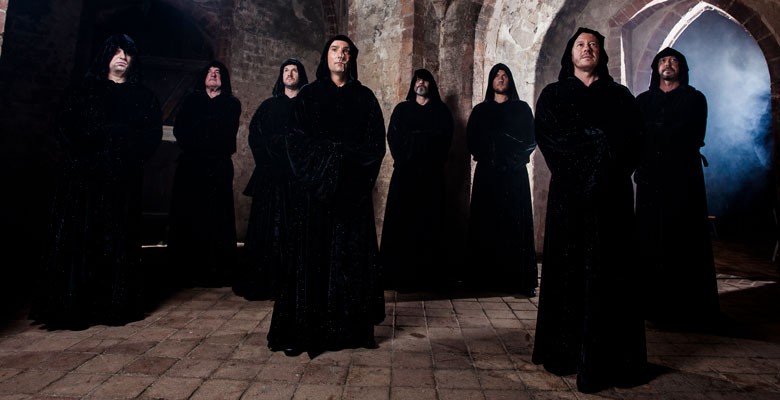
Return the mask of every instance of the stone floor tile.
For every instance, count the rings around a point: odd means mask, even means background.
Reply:
[[[14,376],[17,375],[23,371],[20,369],[4,368],[0,368],[0,382],[1,382]]]
[[[98,354],[74,370],[74,372],[85,373],[112,374],[117,372],[137,358],[137,355],[125,354]]]
[[[450,388],[465,389],[478,388],[480,387],[478,378],[474,370],[472,369],[442,370],[438,369],[434,371],[435,382],[438,388]]]
[[[438,327],[458,327],[458,319],[453,315],[448,317],[426,317],[427,326],[435,328]]]
[[[175,333],[177,330],[173,328],[161,327],[156,326],[153,326],[142,329],[129,338],[136,341],[147,341],[160,342],[166,339]]]
[[[307,361],[308,356],[304,355],[297,357],[283,357],[290,361],[300,363],[319,364],[323,365],[342,366],[347,367],[352,363],[353,355],[355,352],[372,351],[377,351],[375,350],[356,349],[358,350],[347,350],[331,352],[326,352],[313,359]],[[284,353],[279,353],[280,357]],[[384,350],[379,352],[384,353]]]
[[[445,389],[440,389],[438,392],[439,396],[439,400],[483,400],[485,399],[484,395],[482,391],[478,389],[451,389],[447,388]]]
[[[428,369],[419,369],[399,368],[393,367],[391,374],[391,387],[403,387],[426,388],[435,388],[436,384],[434,376],[432,371]]]
[[[338,385],[305,385],[301,384],[297,388],[293,396],[292,400],[314,400],[337,399],[341,398],[344,391],[344,386]]]
[[[228,345],[236,347],[245,341],[249,334],[245,331],[241,331],[225,330],[220,329],[220,331],[213,333],[206,338],[202,343],[213,345]],[[267,342],[263,343],[267,345]]]
[[[202,380],[198,378],[188,378],[163,376],[156,381],[150,386],[146,390],[143,394],[143,397],[150,399],[181,400],[188,399],[193,392],[201,385]]]
[[[21,372],[1,382],[0,383],[0,394],[14,394],[18,393],[27,394],[32,394],[37,392],[66,374],[62,371],[55,371],[30,369]]]
[[[169,338],[161,342],[160,342],[146,352],[147,355],[154,356],[164,357],[181,358],[185,356],[197,346],[199,342],[197,339],[178,340]]]
[[[144,341],[124,340],[112,346],[106,347],[103,352],[106,354],[127,354],[138,355],[143,354],[153,347],[157,346],[157,342],[153,341]]]
[[[349,373],[346,381],[348,386],[389,386],[391,379],[391,369],[384,367],[367,367],[353,366],[349,369]]]
[[[467,369],[469,370],[473,368],[473,363],[471,358],[466,353],[458,353],[438,352],[434,354],[434,367],[437,369]]]
[[[394,352],[392,355],[392,364],[393,368],[404,368],[425,369],[432,368],[433,363],[431,353],[403,352]]]
[[[243,394],[250,385],[250,381],[240,380],[210,379],[201,385],[190,398],[190,400],[239,400]]]
[[[46,387],[40,393],[44,395],[82,397],[86,395],[111,377],[109,374],[95,374],[69,373]]]
[[[117,339],[95,338],[90,337],[82,340],[69,348],[68,347],[68,351],[76,352],[80,352],[103,353],[106,349],[121,343],[124,339]]]
[[[390,389],[387,387],[361,387],[345,386],[342,398],[344,400],[390,400]]]
[[[342,385],[346,383],[347,378],[349,371],[349,367],[347,366],[320,364],[314,364],[310,363],[305,366],[303,374],[300,380],[301,384],[312,384],[317,385],[321,384]]]
[[[464,328],[469,327],[480,327],[485,326],[489,324],[488,318],[484,315],[477,316],[473,316],[457,315],[457,319],[460,327]]]
[[[47,352],[11,352],[9,353],[0,353],[0,368],[4,368],[25,369],[40,365],[52,357],[55,354]]]
[[[494,355],[507,353],[504,347],[504,345],[495,337],[491,339],[466,341],[466,344],[469,350],[473,354],[475,353],[480,354],[494,354]]]
[[[204,343],[201,343],[192,350],[186,357],[198,359],[226,360],[235,351],[235,347],[230,345],[220,345]]]
[[[46,359],[45,367],[48,369],[66,371],[70,371],[80,366],[97,355],[93,353],[69,352],[59,352]]]
[[[499,389],[495,390],[491,389],[485,389],[484,392],[485,400],[532,400],[532,394],[525,390],[503,390]]]
[[[165,375],[175,377],[186,377],[206,379],[223,363],[219,360],[191,359],[185,358],[180,360],[166,371]]]
[[[435,389],[429,388],[421,388],[399,387],[391,387],[390,392],[390,396],[391,400],[408,400],[412,399],[417,400],[437,400],[437,393]]]
[[[481,388],[485,389],[518,390],[527,389],[520,376],[525,373],[513,370],[478,370],[477,374]]]
[[[569,390],[555,390],[553,391],[530,391],[531,397],[534,400],[577,400],[584,396],[582,396],[573,392]]]
[[[178,359],[174,358],[150,356],[143,355],[131,362],[122,369],[122,373],[129,374],[137,374],[153,376],[159,376],[166,372],[171,366],[178,362]]]
[[[356,349],[351,353],[352,359],[352,365],[359,366],[388,367],[392,366],[392,352],[372,349]]]
[[[212,374],[212,378],[246,380],[250,380],[254,379],[263,367],[263,363],[258,361],[248,360],[232,359],[226,361],[218,367],[218,369]]]
[[[268,363],[264,367],[256,377],[254,380],[266,382],[282,382],[291,384],[295,384],[299,382],[304,372],[305,365],[301,364],[272,364]]]
[[[50,352],[55,352],[62,351],[69,348],[84,339],[83,337],[70,337],[62,335],[57,332],[51,336],[29,343],[25,346],[19,347],[18,350],[23,351]]]
[[[524,371],[518,375],[524,385],[531,390],[557,390],[557,391],[570,389],[569,387],[562,378],[545,371]]]
[[[257,382],[253,382],[244,393],[240,400],[290,400],[295,392],[297,385],[277,383]]]
[[[473,354],[471,355],[474,367],[479,370],[508,370],[513,369],[515,364],[506,353],[501,354]]]
[[[137,397],[149,387],[155,380],[155,378],[146,376],[118,375],[114,375],[104,382],[88,395],[84,399],[93,400],[124,399],[133,399]]]
[[[519,329],[526,328],[526,325],[522,321],[517,319],[497,318],[490,318],[489,320],[492,326],[496,329],[503,329],[510,328]]]

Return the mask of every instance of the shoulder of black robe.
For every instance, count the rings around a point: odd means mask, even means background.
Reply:
[[[393,111],[388,128],[387,139],[394,161],[394,167],[398,167],[413,159],[428,164],[443,164],[446,159],[453,133],[453,119],[448,107],[443,102],[432,100],[425,105],[420,105],[414,100],[407,100],[398,104]]]

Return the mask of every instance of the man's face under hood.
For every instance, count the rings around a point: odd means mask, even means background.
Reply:
[[[657,67],[658,72],[662,80],[669,81],[679,81],[680,65],[679,61],[675,55],[670,55],[668,56],[662,57],[658,60]]]
[[[333,73],[347,73],[348,68],[348,64],[351,60],[350,47],[347,42],[340,40],[335,40],[330,44],[327,57],[329,70]]]

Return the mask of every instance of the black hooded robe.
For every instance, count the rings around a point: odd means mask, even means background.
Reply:
[[[233,194],[233,163],[231,157],[236,150],[236,140],[241,110],[241,102],[230,93],[228,71],[223,65],[211,63],[220,68],[223,85],[222,93],[212,99],[207,95],[204,88],[196,90],[185,99],[175,121],[173,133],[182,152],[179,157],[173,184],[168,248],[171,259],[179,272],[183,284],[190,286],[222,286],[227,284],[236,260],[236,231]]]
[[[634,251],[634,227],[632,174],[635,168],[640,116],[634,98],[627,88],[613,81],[604,67],[598,79],[589,86],[563,69],[558,81],[544,88],[537,102],[535,123],[537,142],[551,173],[547,211],[540,294],[535,341],[532,359],[535,364],[544,364],[545,369],[558,375],[576,374],[579,391],[592,392],[611,386],[632,386],[645,381],[646,350],[637,260]],[[579,31],[570,42],[561,64],[571,66],[570,48]],[[606,65],[606,56],[602,53],[602,62]]]
[[[60,123],[60,144],[65,154],[54,195],[49,239],[29,318],[50,328],[81,329],[93,324],[119,325],[142,318],[145,307],[143,293],[144,277],[140,268],[143,165],[152,155],[162,139],[161,109],[155,95],[140,83],[118,84],[108,80],[89,78],[67,97]]]
[[[294,100],[285,95],[282,75],[284,67],[288,65],[297,65],[300,87],[308,82],[303,64],[290,58],[283,63],[272,96],[261,103],[250,122],[248,140],[255,162],[255,167],[244,194],[252,197],[252,201],[245,242],[246,259],[241,262],[233,288],[235,293],[251,300],[274,299],[280,288],[278,278],[289,265],[290,246],[296,238],[290,237],[291,231],[290,226],[295,213],[294,200],[300,196],[298,185],[294,185],[292,172],[285,145],[285,138],[288,133]]]
[[[688,85],[687,64],[684,57],[673,49],[665,49],[653,60],[653,78],[650,90],[638,95],[637,100],[644,119],[644,129],[641,136],[640,161],[634,178],[637,185],[637,218],[640,258],[645,264],[644,270],[647,274],[648,319],[662,325],[701,327],[703,323],[712,323],[719,312],[718,294],[711,239],[709,230],[706,194],[700,149],[704,144],[707,115],[707,103],[703,93]],[[679,61],[681,86],[667,93],[659,89],[658,59],[670,55],[676,56]]]
[[[358,81],[356,70],[351,72],[351,79],[340,88],[331,81],[325,59],[329,44],[334,40],[350,40],[340,35],[325,46],[316,81],[302,88],[295,100],[293,127],[287,139],[288,155],[297,181],[304,193],[300,196],[295,220],[289,225],[295,232],[292,266],[281,279],[281,292],[275,302],[268,337],[268,346],[272,351],[292,349],[294,353],[306,351],[311,358],[325,351],[375,346],[373,326],[384,320],[384,295],[379,278],[378,251],[372,197],[372,192],[385,152],[385,130],[381,109],[373,92]],[[354,69],[358,51],[350,41],[352,59],[349,64]]]
[[[398,104],[393,111],[388,129],[387,139],[394,162],[385,211],[380,253],[382,258],[385,286],[403,291],[426,290],[440,288],[445,276],[443,269],[444,260],[442,244],[444,216],[444,169],[453,133],[453,120],[450,110],[438,97],[430,99],[426,105],[419,105],[413,97]]]
[[[490,87],[486,96],[486,100],[474,107],[467,124],[467,145],[476,162],[471,200],[468,234],[471,272],[467,274],[467,282],[483,289],[496,290],[512,293],[530,294],[538,285],[538,271],[536,257],[530,187],[526,165],[535,147],[533,115],[528,104],[518,99],[509,68],[503,67],[510,80],[510,99],[502,103],[493,101],[492,81],[503,65],[500,64],[491,71],[488,81]]]

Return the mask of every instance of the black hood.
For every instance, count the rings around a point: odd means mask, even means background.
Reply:
[[[441,102],[440,94],[435,80],[431,72],[426,69],[417,69],[414,73],[412,77],[408,93],[407,92],[406,100],[411,101],[415,101],[416,99],[415,84],[417,79],[421,79],[429,82],[428,93],[428,97],[432,100],[437,102]]]
[[[125,75],[126,83],[135,84],[140,83],[142,79],[141,68],[141,63],[138,54],[138,50],[135,43],[132,38],[125,34],[116,34],[107,38],[92,64],[86,75],[89,78],[100,80],[107,80],[109,71],[109,63],[116,53],[117,49],[121,48],[125,53],[131,57],[130,63]]]
[[[572,50],[574,43],[579,35],[583,33],[588,33],[593,35],[597,38],[599,45],[599,62],[596,68],[596,72],[599,79],[607,79],[612,80],[607,67],[609,59],[604,46],[605,38],[597,31],[588,28],[580,27],[569,40],[561,59],[561,69],[558,78],[559,81],[574,76],[574,66],[572,60]]]
[[[338,40],[344,41],[348,43],[350,47],[350,59],[347,68],[347,81],[358,80],[357,60],[359,51],[352,41],[346,35],[336,35],[327,41],[324,47],[317,70],[316,75],[317,80],[330,80],[330,72],[327,58],[330,45],[335,41]]]
[[[651,80],[649,88],[652,89],[656,89],[660,87],[660,75],[658,69],[658,63],[661,58],[671,56],[677,58],[679,65],[679,81],[681,86],[687,86],[689,83],[689,68],[685,56],[677,50],[667,47],[659,52],[654,58],[651,65]]]
[[[197,93],[205,92],[205,79],[208,74],[208,72],[211,67],[217,67],[220,71],[220,79],[221,81],[220,94],[225,94],[232,97],[232,89],[229,72],[226,66],[219,61],[213,60],[201,70],[194,85],[194,91]]]
[[[503,63],[500,63],[493,66],[489,74],[487,85],[487,88],[485,96],[485,101],[495,101],[495,92],[492,86],[492,83],[496,76],[498,71],[503,70],[506,74],[509,79],[508,90],[508,94],[509,100],[519,100],[519,96],[517,92],[515,82],[513,78],[512,74],[509,68]]]
[[[308,83],[308,80],[305,68],[301,62],[296,59],[291,58],[284,61],[280,67],[278,77],[273,87],[272,93],[273,97],[277,97],[281,96],[285,94],[285,87],[283,82],[283,78],[284,68],[289,65],[294,65],[297,67],[299,80],[298,89],[299,89]]]

